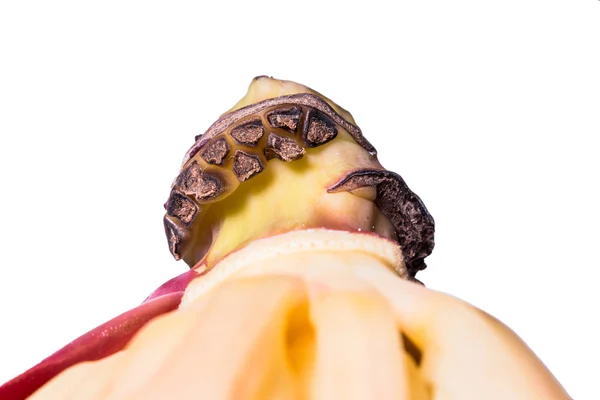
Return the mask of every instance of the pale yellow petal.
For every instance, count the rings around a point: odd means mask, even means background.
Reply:
[[[361,293],[334,293],[312,303],[311,314],[315,325],[317,341],[315,381],[313,383],[313,399],[408,399],[408,387],[402,353],[393,315],[387,303],[376,295]]]

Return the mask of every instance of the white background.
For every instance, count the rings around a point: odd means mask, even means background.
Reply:
[[[140,303],[156,286],[187,269],[170,258],[162,226],[163,205],[184,154],[196,136],[243,95],[253,76],[263,74],[298,81],[316,89],[352,112],[388,169],[399,172],[424,201],[436,220],[436,248],[420,278],[430,287],[456,295],[497,316],[522,336],[576,399],[600,398],[597,381],[600,364],[598,316],[599,163],[597,138],[600,132],[600,2],[591,0],[417,1],[378,2],[372,0],[355,5],[305,1],[285,2],[187,2],[2,2],[0,13],[0,207],[2,211],[0,253],[0,382],[9,379],[87,330]]]

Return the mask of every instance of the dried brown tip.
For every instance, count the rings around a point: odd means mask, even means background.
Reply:
[[[252,146],[256,146],[261,138],[263,137],[265,129],[260,118],[257,118],[233,128],[231,132],[231,136],[235,139],[237,143]]]
[[[304,125],[303,140],[311,147],[316,147],[324,144],[334,139],[337,135],[337,130],[332,120],[322,113],[317,111],[313,111],[308,116],[308,121]]]
[[[384,215],[390,220],[396,231],[409,274],[414,277],[417,272],[426,268],[424,260],[432,251],[434,247],[434,235],[435,225],[432,217],[419,197],[410,190],[400,175],[384,170],[358,170],[350,173],[339,182],[327,190],[332,193],[344,191],[348,191],[367,186],[375,187],[377,191],[376,204]]]
[[[195,203],[182,193],[173,190],[169,199],[167,203],[167,214],[174,217],[178,218],[185,226],[189,226],[193,220],[195,216],[198,211],[198,208]]]
[[[259,157],[255,155],[249,154],[243,151],[237,150],[234,157],[233,171],[236,176],[241,183],[251,178],[262,171],[264,167]]]
[[[303,157],[306,152],[304,148],[300,147],[295,140],[291,139],[272,133],[267,138],[267,144],[265,148],[264,153],[268,161],[269,159],[276,158],[288,162],[297,160]]]
[[[224,138],[220,138],[211,142],[212,143],[207,144],[201,153],[201,156],[208,164],[221,165],[229,152],[229,146]]]
[[[163,221],[169,247],[169,249],[175,260],[181,260],[181,245],[186,238],[186,233],[187,231],[176,223],[177,219],[169,218],[166,214]]]
[[[206,201],[207,200],[211,200],[222,194],[225,190],[225,185],[217,175],[203,172],[197,161],[193,160],[180,174],[176,180],[175,186],[179,188],[185,194],[189,196],[194,196],[196,200]]]
[[[291,133],[296,133],[302,114],[302,110],[298,107],[293,107],[289,108],[280,108],[273,111],[267,114],[267,119],[272,127],[285,129]]]

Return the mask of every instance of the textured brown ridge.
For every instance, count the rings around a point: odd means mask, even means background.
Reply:
[[[426,268],[424,258],[431,254],[434,246],[434,233],[435,225],[432,217],[419,197],[410,190],[401,176],[392,172],[383,170],[358,170],[350,173],[335,185],[327,190],[332,193],[352,190],[366,186],[376,187],[377,193],[376,203],[384,215],[392,222],[398,237],[409,273],[413,278],[419,270]]]
[[[272,107],[285,104],[310,107],[320,111],[326,115],[343,128],[352,136],[354,140],[372,155],[376,155],[376,150],[363,135],[361,129],[346,120],[333,109],[326,101],[315,95],[306,93],[287,95],[265,100],[239,109],[224,115],[220,118],[203,134],[196,136],[196,143],[189,149],[184,158],[183,164],[187,163],[205,144],[209,140],[223,132],[240,119]]]

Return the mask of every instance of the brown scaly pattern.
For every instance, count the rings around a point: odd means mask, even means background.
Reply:
[[[267,167],[268,160],[275,158],[285,162],[295,161],[306,155],[306,149],[321,146],[335,139],[339,129],[346,130],[354,140],[372,155],[376,154],[375,148],[364,138],[360,129],[340,116],[329,104],[316,95],[303,93],[278,97],[253,104],[224,115],[203,134],[196,137],[196,142],[186,154],[180,174],[174,182],[170,196],[165,206],[167,212],[164,218],[165,229],[171,253],[178,261],[189,244],[196,216],[202,213],[204,205],[218,201],[231,194],[238,186],[264,171]],[[418,196],[411,191],[400,176],[388,171],[362,170],[353,171],[328,190],[330,192],[348,191],[364,186],[372,186],[377,188],[377,204],[381,211],[393,223],[411,276],[425,267],[424,258],[431,253],[433,246],[434,221]]]

